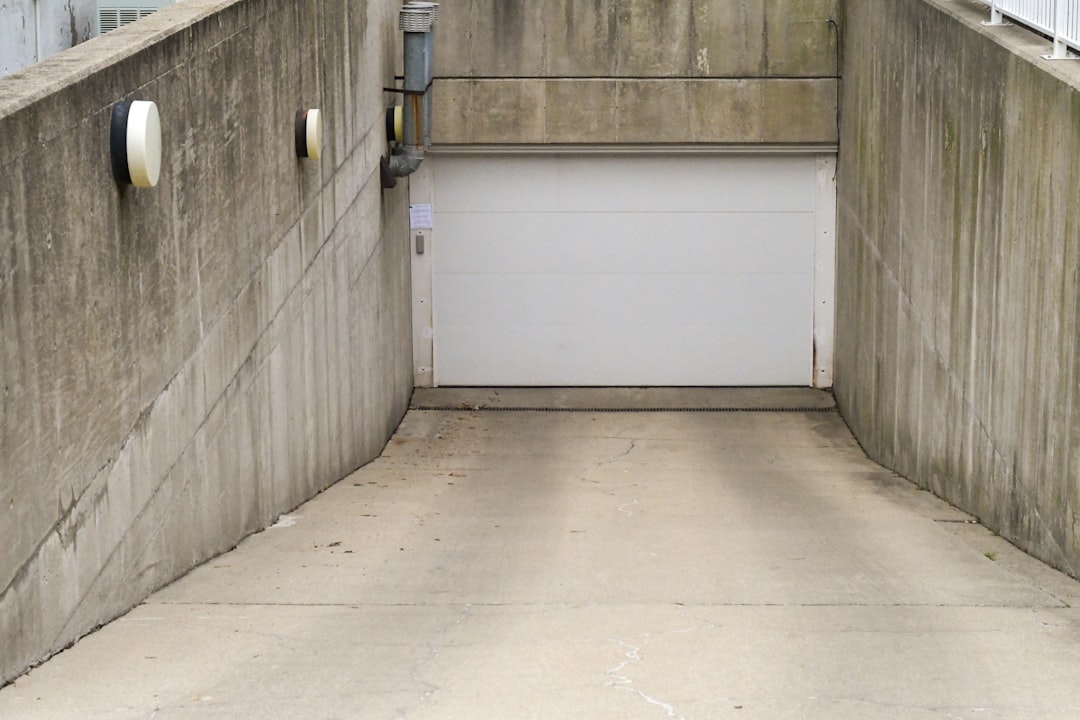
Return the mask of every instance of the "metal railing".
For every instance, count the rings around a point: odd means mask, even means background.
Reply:
[[[1071,57],[1070,48],[1080,52],[1080,0],[982,0],[990,7],[991,13],[990,25],[998,25],[1005,24],[1005,17],[1033,28],[1053,38],[1053,52],[1044,56],[1051,59],[1062,59]]]

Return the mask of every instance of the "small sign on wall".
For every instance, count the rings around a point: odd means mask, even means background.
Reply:
[[[432,204],[414,204],[409,206],[410,214],[410,223],[411,229],[433,229],[433,209]]]

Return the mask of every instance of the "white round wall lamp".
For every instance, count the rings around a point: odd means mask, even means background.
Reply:
[[[320,159],[323,145],[323,128],[321,112],[319,109],[311,109],[304,111],[297,111],[295,125],[295,145],[296,153],[299,158],[309,158],[315,160]]]
[[[160,176],[162,148],[160,119],[156,103],[149,101],[120,102],[113,106],[110,133],[110,150],[113,175],[117,183],[142,188],[156,187]]]

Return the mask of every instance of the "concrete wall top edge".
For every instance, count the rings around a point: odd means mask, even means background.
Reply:
[[[185,0],[169,6],[141,20],[75,46],[45,60],[0,78],[0,120],[12,115],[42,99],[53,95],[95,74],[162,42],[213,16],[232,5],[250,2],[252,0]]]
[[[1080,62],[1073,60],[1047,60],[1041,56],[1051,51],[1052,43],[1036,31],[1015,23],[995,28],[981,24],[989,19],[989,7],[980,0],[922,0],[925,4],[951,17],[973,31],[1008,50],[1019,59],[1025,61],[1060,80],[1080,89]]]

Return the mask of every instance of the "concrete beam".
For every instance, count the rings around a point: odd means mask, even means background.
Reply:
[[[739,80],[714,79],[628,80],[602,79],[566,80],[437,80],[435,88],[435,144],[533,144],[706,143],[835,144],[837,139],[836,115],[837,83],[834,79],[787,80],[761,79]]]

